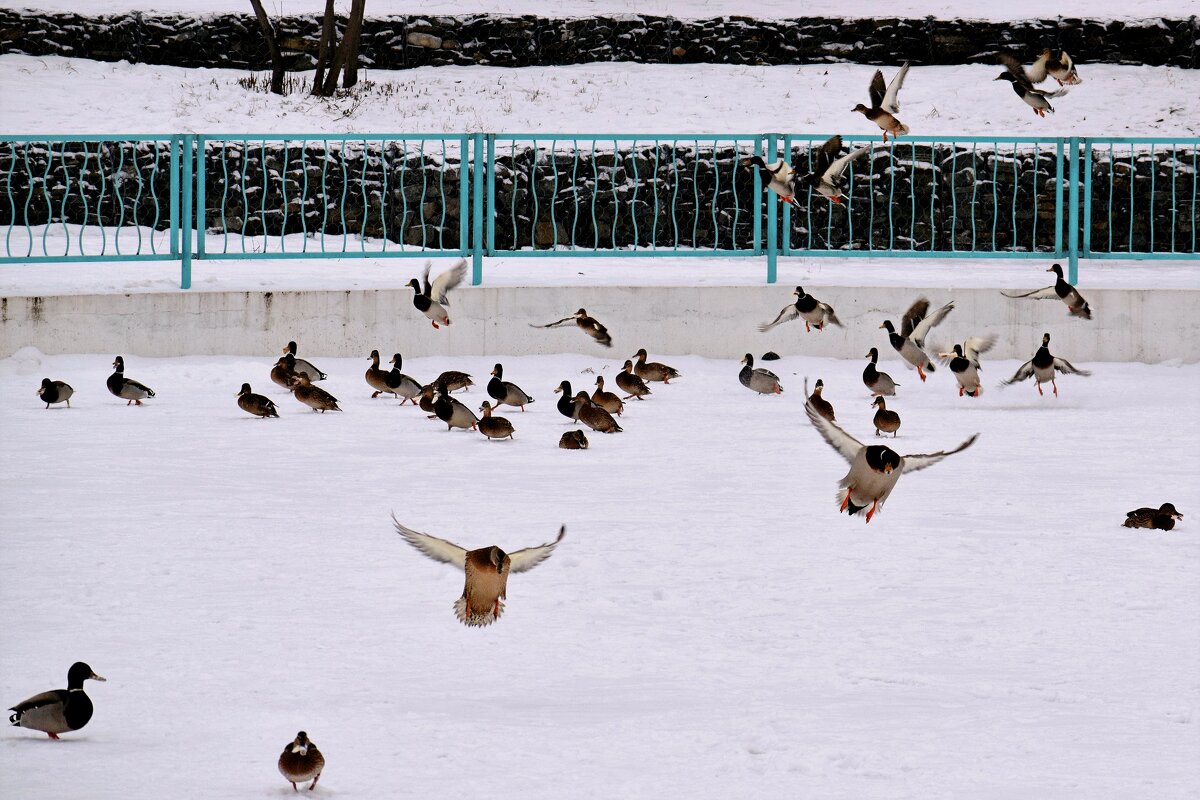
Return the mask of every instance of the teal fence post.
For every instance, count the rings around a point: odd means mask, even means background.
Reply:
[[[479,285],[482,280],[483,229],[483,177],[486,160],[484,149],[484,134],[476,133],[472,138],[472,285]]]
[[[193,173],[193,151],[195,135],[183,135],[182,168],[181,186],[182,192],[182,207],[180,218],[181,289],[189,289],[191,285],[192,235]]]
[[[195,254],[197,258],[203,259],[205,255],[205,246],[206,216],[205,211],[206,199],[205,136],[196,136],[195,187],[195,217],[197,237]]]
[[[1079,153],[1080,137],[1071,137],[1069,141],[1068,154],[1070,161],[1069,177],[1068,242],[1069,251],[1068,256],[1068,281],[1073,284],[1078,282],[1079,237],[1079,205],[1080,201],[1079,182]]]
[[[180,188],[180,156],[182,137],[176,135],[171,138],[170,147],[169,180],[170,185],[169,191],[170,245],[170,254],[174,259],[179,257],[179,243],[181,227],[179,212]]]
[[[777,274],[778,239],[777,220],[777,204],[771,196],[768,187],[766,200],[767,206],[767,284],[776,284]],[[766,138],[767,142],[764,162],[771,163],[775,160],[777,149],[777,134],[768,134]]]

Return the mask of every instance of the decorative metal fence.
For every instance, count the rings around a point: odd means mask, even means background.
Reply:
[[[0,262],[176,259],[181,262],[181,286],[189,288],[192,259],[472,256],[474,283],[482,281],[482,256],[765,256],[768,282],[775,281],[777,256],[831,256],[1067,259],[1074,281],[1079,258],[1197,258],[1199,139],[983,137],[905,137],[893,143],[846,138],[846,147],[872,147],[847,168],[845,198],[837,204],[806,188],[790,206],[766,190],[759,170],[742,164],[756,154],[768,162],[783,157],[805,173],[825,135],[765,134],[678,136],[490,134],[301,136],[192,135],[92,137],[0,136]]]

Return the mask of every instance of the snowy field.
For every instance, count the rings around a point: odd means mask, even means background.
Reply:
[[[60,742],[7,726],[0,738],[0,796],[8,798],[243,798],[293,796],[274,766],[280,749],[304,728],[328,758],[317,797],[447,797],[1194,798],[1200,790],[1197,667],[1200,662],[1200,543],[1195,535],[1200,456],[1182,421],[1196,414],[1199,367],[1092,363],[1093,377],[1063,377],[1060,398],[1038,396],[1031,382],[1000,389],[1016,362],[984,362],[988,385],[981,399],[959,398],[947,370],[922,384],[890,358],[882,365],[901,382],[899,452],[930,452],[982,433],[975,447],[902,481],[886,507],[870,524],[835,513],[834,488],[847,466],[817,435],[802,412],[804,376],[823,378],[842,425],[861,439],[873,439],[861,362],[795,358],[772,364],[786,386],[783,397],[757,397],[737,384],[734,362],[672,358],[684,377],[626,412],[621,435],[592,434],[589,452],[556,450],[564,424],[550,390],[563,378],[590,390],[592,372],[614,376],[618,362],[578,355],[503,359],[507,376],[538,398],[527,413],[506,410],[518,438],[497,443],[426,420],[419,410],[368,396],[364,359],[316,360],[346,412],[313,414],[267,380],[272,359],[127,357],[127,373],[158,391],[144,408],[129,408],[104,390],[112,354],[46,357],[28,349],[0,362],[3,415],[0,694],[9,704],[63,683],[70,662],[84,659],[109,682],[86,684],[98,710],[90,725]],[[465,629],[452,616],[463,578],[417,553],[391,530],[390,511],[408,525],[474,547],[540,545],[566,523],[568,535],[547,563],[512,578],[505,616],[489,629]],[[1121,528],[1125,510],[1171,500],[1188,516],[1171,534]],[[423,381],[450,367],[484,379],[497,357],[450,360],[411,358],[404,369]],[[243,380],[279,402],[282,419],[250,419],[234,403]],[[43,410],[34,393],[42,376],[68,380],[78,391],[70,409]],[[479,386],[460,398],[476,407],[487,396]]]

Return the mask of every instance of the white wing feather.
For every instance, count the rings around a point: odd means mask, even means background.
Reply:
[[[1053,364],[1054,368],[1061,373],[1068,374],[1077,374],[1085,376],[1090,376],[1092,372],[1074,367],[1070,362],[1063,358],[1058,357],[1054,357]]]
[[[1023,293],[1012,294],[1002,291],[1001,294],[1006,297],[1013,299],[1059,299],[1054,287],[1056,286],[1052,285],[1047,287],[1042,288]]]
[[[953,454],[960,452],[973,444],[977,440],[979,433],[974,434],[953,450],[945,451],[929,454],[915,454],[902,456],[903,468],[903,473],[915,472],[930,466]]]
[[[916,325],[908,338],[920,348],[924,348],[924,341],[931,329],[942,322],[950,311],[954,310],[954,303],[950,302],[933,313],[929,314]]]
[[[467,263],[465,259],[461,259],[454,266],[437,276],[431,284],[431,296],[434,301],[444,305],[448,305],[447,293],[461,284],[465,277],[467,268]]]
[[[1002,385],[1010,385],[1027,379],[1035,374],[1031,359],[1020,366],[1011,378],[1002,382]]]
[[[510,554],[510,573],[526,572],[536,566],[550,556],[565,534],[565,525],[562,525],[556,539],[552,542],[535,547],[522,549]]]
[[[836,182],[841,175],[845,170],[851,161],[872,150],[872,146],[865,146],[852,151],[846,155],[834,160],[827,169],[822,177],[829,182]]]
[[[778,325],[783,323],[790,322],[798,318],[799,314],[793,303],[783,309],[772,322],[759,325],[759,332],[765,332]]]
[[[806,402],[805,409],[808,416],[813,425],[831,447],[852,464],[863,444],[832,422],[819,415],[810,403]]]
[[[393,514],[392,518],[397,532],[413,546],[427,556],[434,560],[450,564],[464,570],[467,550],[446,540],[416,531],[401,524]]]
[[[909,62],[905,63],[889,83],[881,106],[882,110],[894,114],[899,112],[900,108],[898,104],[898,94],[903,85],[904,81],[909,69]]]

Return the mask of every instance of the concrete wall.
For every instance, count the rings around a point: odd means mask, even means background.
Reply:
[[[954,300],[957,308],[930,338],[930,344],[948,344],[971,335],[994,333],[999,337],[991,358],[1029,358],[1045,332],[1052,333],[1052,351],[1074,361],[1200,362],[1200,317],[1194,313],[1200,290],[1090,290],[1085,293],[1094,311],[1093,322],[1070,318],[1059,301],[1010,300],[993,289],[807,287],[814,295],[833,305],[846,328],[805,334],[802,322],[792,322],[761,335],[755,326],[771,319],[791,298],[791,285],[736,287],[629,287],[475,288],[456,291],[450,329],[436,330],[411,306],[411,290],[264,292],[185,292],[0,298],[0,358],[28,345],[47,353],[95,353],[149,356],[202,355],[271,355],[290,339],[299,341],[302,355],[337,357],[363,355],[376,348],[409,356],[510,355],[573,352],[624,358],[642,346],[659,355],[691,354],[728,359],[772,349],[783,355],[801,354],[860,359],[872,345],[880,347],[884,360],[895,358],[879,325],[886,317],[895,321],[919,294],[938,304]],[[538,330],[528,325],[563,318],[581,306],[609,326],[615,347],[606,351],[575,328]]]

